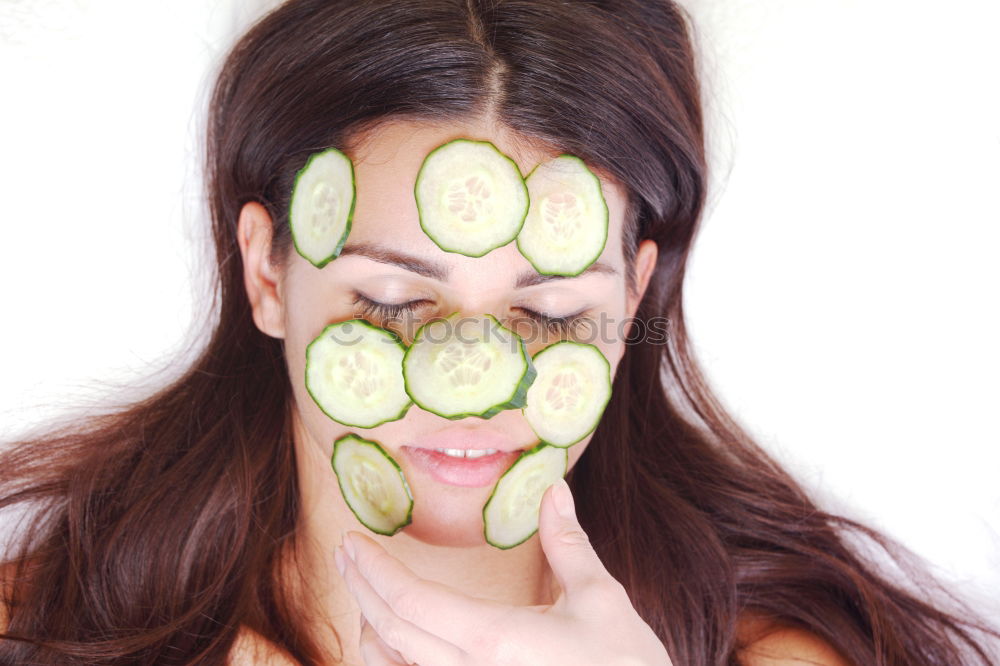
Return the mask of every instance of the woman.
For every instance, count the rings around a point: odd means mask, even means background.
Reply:
[[[184,377],[145,401],[81,427],[21,444],[0,463],[4,503],[43,499],[43,510],[5,571],[10,619],[0,653],[3,663],[337,663],[610,663],[615,657],[646,664],[764,664],[781,658],[857,664],[988,663],[973,621],[949,615],[884,580],[846,545],[845,530],[881,540],[858,524],[821,512],[719,407],[690,359],[680,301],[686,262],[704,204],[706,173],[699,94],[685,21],[671,3],[331,2],[292,0],[261,21],[232,50],[212,95],[207,164],[219,277],[219,321],[206,350]],[[517,411],[451,422],[414,407],[402,419],[359,432],[382,443],[400,463],[417,499],[412,524],[391,539],[366,537],[341,497],[328,464],[333,440],[349,430],[326,418],[304,390],[304,347],[327,323],[361,316],[379,323],[406,314],[420,320],[455,311],[494,314],[541,327],[550,338],[573,336],[571,316],[631,324],[596,342],[614,367],[613,396],[595,433],[569,449],[573,512],[561,513],[558,485],[545,493],[538,536],[507,552],[482,544],[480,511],[491,486],[444,483],[421,467],[418,448],[496,448],[509,452],[531,445],[534,436]],[[608,271],[518,287],[529,265],[511,245],[474,260],[441,251],[419,232],[410,178],[433,147],[457,137],[491,140],[525,172],[561,151],[579,156],[599,175],[610,211],[610,234],[600,260]],[[341,256],[319,272],[294,252],[286,218],[295,173],[309,155],[331,145],[346,151],[355,163],[358,200],[352,232]],[[665,341],[650,334],[662,315],[671,324]]]

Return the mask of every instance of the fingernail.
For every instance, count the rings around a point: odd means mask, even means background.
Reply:
[[[573,519],[575,516],[575,511],[572,493],[564,478],[555,483],[553,489],[553,499],[557,513],[562,517],[568,519]]]
[[[355,547],[351,538],[350,535],[345,533],[343,537],[343,545],[344,549],[349,557],[353,560],[355,560]]]
[[[334,552],[334,556],[335,562],[339,572],[343,576],[345,568],[344,558],[343,553],[341,547],[337,547]]]

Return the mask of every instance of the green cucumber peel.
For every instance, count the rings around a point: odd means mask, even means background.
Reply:
[[[352,319],[330,324],[306,347],[305,386],[307,391],[321,411],[334,421],[350,427],[371,428],[384,423],[400,419],[406,414],[412,403],[403,386],[401,363],[406,351],[406,346],[395,332],[375,325],[363,319]],[[357,326],[362,335],[367,331],[373,332],[378,343],[386,345],[385,352],[399,357],[399,361],[389,360],[385,365],[385,371],[394,374],[398,367],[399,373],[399,387],[390,398],[381,414],[365,419],[352,418],[348,414],[337,412],[335,408],[343,402],[338,396],[325,394],[316,385],[318,381],[312,372],[313,364],[320,363],[325,359],[315,357],[322,352],[317,351],[337,329],[344,329],[349,326]],[[351,330],[344,330],[343,335],[351,335]],[[393,404],[400,406],[393,410]]]
[[[492,322],[491,336],[505,334],[510,338],[499,343],[504,346],[515,345],[516,349],[511,355],[519,360],[509,377],[510,391],[498,396],[487,405],[481,405],[480,409],[448,408],[442,404],[442,390],[432,391],[421,386],[429,381],[440,381],[440,375],[436,375],[438,368],[433,350],[424,353],[423,345],[441,345],[455,337],[455,332],[441,342],[424,342],[424,334],[434,325],[460,321],[458,312],[447,317],[428,321],[419,328],[403,359],[403,373],[405,389],[411,400],[421,408],[448,419],[457,420],[469,417],[488,419],[507,409],[520,409],[526,404],[527,393],[537,374],[523,339],[514,332],[504,326],[492,315],[487,314],[480,316]],[[431,354],[431,367],[422,371],[416,366],[427,359],[418,358],[418,354]],[[492,342],[478,342],[469,345],[490,345]],[[498,360],[498,353],[493,360]]]
[[[528,213],[529,203],[527,186],[516,162],[501,151],[490,141],[459,138],[448,141],[429,152],[422,162],[414,184],[414,193],[421,229],[441,250],[471,257],[480,257],[513,241],[520,232]],[[455,159],[450,153],[478,147],[489,148],[488,152],[481,154],[480,159],[467,161],[462,166],[469,165],[469,177],[478,178],[485,171],[491,176],[490,183],[499,190],[492,193],[495,200],[502,200],[504,208],[494,209],[495,215],[510,210],[510,216],[499,220],[504,232],[497,235],[494,225],[464,233],[453,229],[447,220],[450,216],[443,201],[446,195],[433,182],[435,178],[447,172],[449,161]]]
[[[529,212],[516,239],[518,250],[539,274],[573,277],[581,274],[598,259],[607,243],[610,215],[600,180],[581,158],[572,154],[564,153],[548,161],[536,165],[524,179],[529,191]],[[547,230],[537,219],[542,214],[549,197],[539,197],[538,189],[551,183],[556,178],[546,175],[548,170],[574,168],[576,173],[567,172],[562,174],[563,187],[554,191],[563,196],[572,195],[574,200],[581,199],[592,208],[596,208],[596,217],[585,219],[584,223],[596,224],[596,228],[583,230],[589,235],[582,238],[577,234],[576,242],[581,248],[583,240],[589,242],[586,254],[566,264],[565,255],[570,248],[565,246],[545,247]],[[531,194],[532,189],[536,190],[534,198]]]
[[[504,550],[518,546],[532,537],[538,530],[538,513],[542,496],[548,487],[565,476],[568,468],[568,450],[541,442],[523,452],[498,480],[482,510],[484,539],[492,546]],[[522,480],[517,477],[524,475],[526,466],[535,461],[540,456],[547,456],[548,460],[537,461],[544,465],[542,470],[531,470],[549,474],[548,479],[542,478],[541,483],[530,489],[527,502],[514,507],[502,504],[524,497],[517,494],[518,486],[511,489],[510,485]],[[522,523],[519,527],[509,523]],[[510,498],[512,491],[516,495]],[[511,517],[511,513],[520,514]],[[504,534],[505,530],[513,534]]]
[[[554,447],[567,448],[581,441],[596,429],[610,400],[612,389],[611,366],[604,354],[595,345],[569,340],[562,340],[549,345],[535,354],[533,360],[538,374],[535,382],[529,390],[527,403],[522,411],[527,421],[541,441]],[[551,398],[552,391],[556,391],[555,400],[582,401],[568,417],[545,410],[545,405]],[[568,375],[575,385],[568,390],[562,387],[550,387],[549,383],[560,371],[564,378]],[[570,420],[568,424],[557,423],[560,418]],[[576,393],[567,396],[564,391]]]
[[[362,438],[352,433],[338,438],[334,443],[334,449],[331,458],[331,466],[338,480],[338,485],[347,505],[359,522],[374,533],[391,536],[412,522],[413,496],[401,467],[383,447],[375,441]],[[364,490],[371,492],[371,475],[363,476],[359,479],[351,479],[351,484],[344,486],[347,481],[344,477],[351,476],[353,469],[348,469],[350,461],[342,460],[350,453],[344,451],[345,447],[354,447],[358,458],[363,450],[374,463],[382,465],[382,469],[374,473],[381,484],[379,490],[388,490],[384,484],[391,484],[390,489],[397,491],[397,499],[402,499],[405,504],[405,512],[397,510],[394,516],[387,516],[376,507],[362,505],[362,500],[371,501],[369,497],[359,498],[355,485],[364,485]],[[374,515],[360,515],[370,510]],[[381,524],[377,524],[379,518],[385,519]]]
[[[293,243],[297,253],[316,267],[322,268],[339,256],[351,231],[356,203],[356,183],[353,163],[348,156],[338,149],[332,147],[311,154],[303,167],[296,172],[293,183],[288,215],[288,221]],[[317,176],[311,171],[317,164],[332,158],[340,158],[348,168],[350,201],[341,233],[336,237],[331,247],[327,238],[327,246],[318,252],[307,247],[308,232],[305,221],[299,225],[299,216],[296,211],[305,215],[315,214],[308,201],[301,199],[312,194],[305,191],[309,179]],[[313,188],[324,182],[335,191],[338,186],[346,190],[344,182],[330,184],[326,181],[318,181]]]

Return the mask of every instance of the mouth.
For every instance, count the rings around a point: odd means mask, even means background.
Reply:
[[[401,448],[415,468],[438,482],[459,487],[481,487],[495,484],[502,473],[507,470],[525,449],[504,434],[491,429],[450,428],[417,438]]]
[[[456,449],[435,448],[430,450],[446,455],[453,458],[459,458],[472,459],[492,455],[500,451],[494,448],[480,449]]]

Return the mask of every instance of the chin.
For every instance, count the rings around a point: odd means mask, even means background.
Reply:
[[[483,529],[482,509],[491,494],[492,487],[474,488],[455,488],[434,484],[438,487],[426,488],[412,488],[414,499],[412,522],[401,532],[419,541],[434,545],[452,547],[473,547],[486,545]]]

